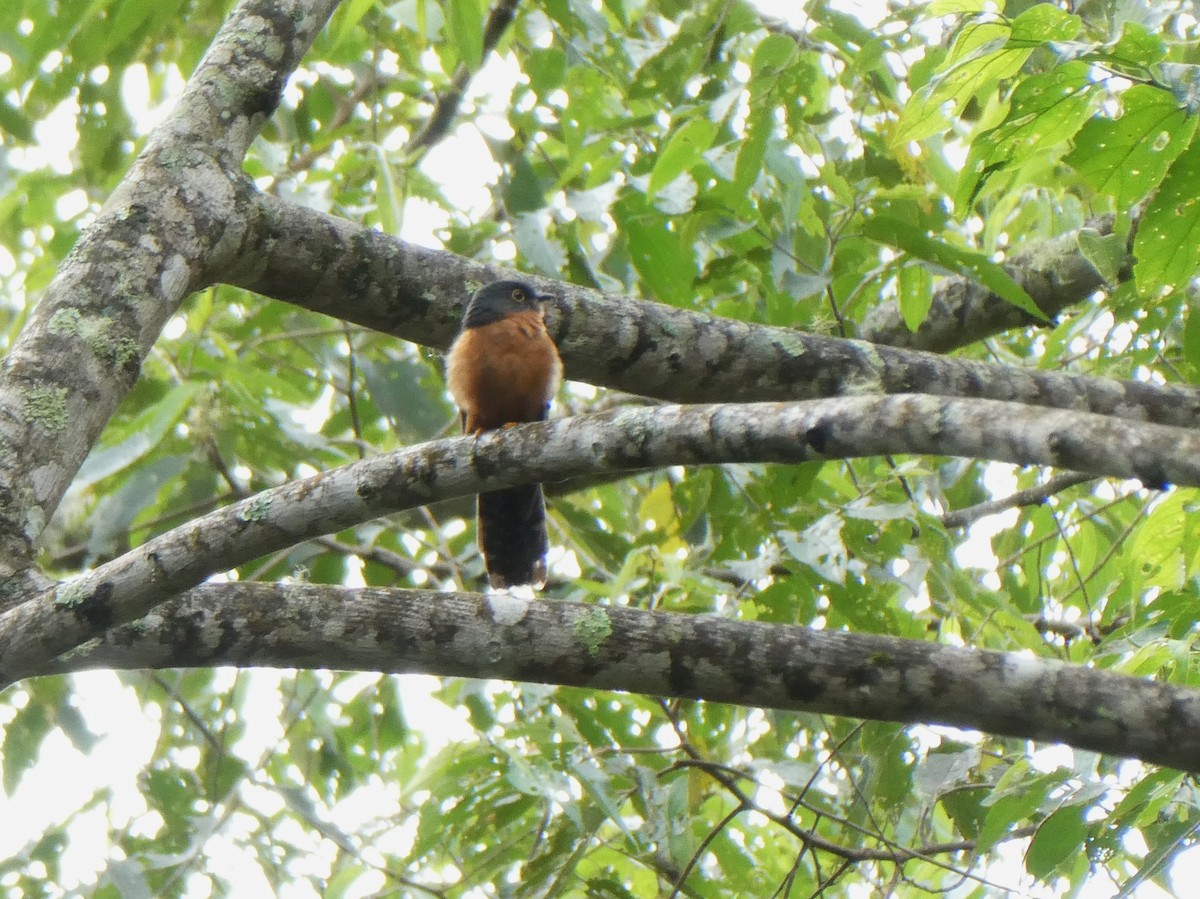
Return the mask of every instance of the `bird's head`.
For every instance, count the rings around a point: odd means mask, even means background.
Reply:
[[[463,328],[480,327],[500,320],[511,314],[531,311],[540,312],[544,302],[553,299],[552,295],[539,293],[530,283],[519,280],[501,280],[487,285],[476,291],[469,302],[463,321]]]

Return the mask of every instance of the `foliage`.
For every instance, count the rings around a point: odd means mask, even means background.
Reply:
[[[1200,378],[1200,336],[1188,291],[1200,245],[1196,213],[1197,31],[1185,4],[1090,2],[1078,11],[1015,0],[996,13],[968,0],[898,8],[871,24],[817,1],[790,27],[743,0],[622,0],[528,3],[488,55],[482,0],[346,0],[298,73],[245,168],[261,189],[399,234],[423,211],[442,217],[434,236],[447,249],[600,288],[743,320],[848,336],[875,305],[897,301],[914,329],[948,273],[966,274],[1018,306],[1030,301],[996,260],[1115,212],[1115,238],[1080,230],[1079,247],[1114,286],[1051,322],[963,348],[964,355],[1107,377],[1193,382]],[[810,896],[824,888],[987,895],[997,884],[1055,896],[1096,882],[1169,886],[1200,826],[1200,796],[1181,774],[982,735],[511,684],[441,681],[426,696],[414,681],[343,674],[194,671],[123,677],[153,728],[152,751],[135,784],[106,785],[0,861],[5,889],[50,896],[77,876],[99,896],[224,893],[247,881],[287,895]],[[751,466],[659,472],[553,499],[554,596],[932,639],[1042,655],[1192,684],[1198,514],[1193,491],[1157,495],[1132,484],[1084,484],[966,531],[946,529],[938,516],[1046,477],[952,459],[895,459],[790,467]],[[160,342],[47,535],[43,564],[68,576],[239,494],[450,430],[454,418],[433,353],[222,286],[194,297]],[[141,147],[155,108],[171,101],[231,5],[210,0],[12,0],[0,6],[0,266],[7,346],[32,302]],[[238,578],[479,586],[481,565],[457,505],[362,527],[243,567]],[[105,720],[83,706],[87,677],[30,681],[0,698],[5,795],[32,779],[55,740],[94,760]],[[460,110],[455,139],[487,150],[486,203],[470,209],[417,135],[459,66],[475,67],[490,66]],[[570,413],[621,399],[578,388],[561,398]],[[1132,277],[1115,284],[1137,209]]]

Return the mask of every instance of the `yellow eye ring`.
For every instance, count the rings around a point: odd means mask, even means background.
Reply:
[[[526,297],[525,291],[520,288],[514,288],[511,293],[511,297],[514,302],[520,303],[525,301]]]

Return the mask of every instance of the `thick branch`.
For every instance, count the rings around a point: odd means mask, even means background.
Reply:
[[[548,316],[570,378],[678,402],[792,400],[851,394],[923,392],[945,396],[978,397],[1090,412],[1184,427],[1200,427],[1200,391],[1186,386],[1111,381],[1039,370],[1026,370],[740,322],[626,297],[606,295],[578,286],[531,278],[559,297]],[[472,287],[513,273],[444,252],[417,247],[337,218],[262,196],[261,230],[237,269],[224,274],[232,284],[429,346],[445,347],[455,334]]]
[[[861,339],[903,348],[935,352],[945,352],[1010,329],[1039,324],[1037,320],[976,282],[959,276],[943,280],[934,292],[931,308],[925,320],[915,332],[909,331],[895,302],[878,305],[868,315],[857,333]],[[1067,308],[1106,286],[1104,279],[1087,260],[1079,249],[1077,233],[1069,233],[1055,239],[1039,243],[1015,255],[1006,269],[1025,289],[1040,309],[1051,319]],[[1087,228],[1101,235],[1112,234],[1113,216],[1106,216],[1090,223]]]
[[[372,458],[275,488],[201,517],[0,616],[0,686],[28,675],[53,657],[112,627],[145,615],[156,604],[210,576],[270,552],[413,505],[533,481],[555,481],[597,471],[635,470],[667,465],[739,462],[793,462],[901,452],[943,454],[1061,467],[1160,484],[1200,485],[1200,434],[1154,425],[1133,425],[1108,417],[1033,409],[1013,404],[906,395],[891,397],[859,397],[801,403],[686,407],[627,408],[610,413],[532,424],[483,435],[441,440]]]
[[[60,268],[13,347],[0,374],[0,582],[29,566],[38,537],[98,434],[136,378],[142,359],[187,294],[212,282],[208,272],[222,265],[246,232],[242,209],[249,193],[240,170],[244,151],[277,105],[285,80],[336,4],[336,0],[243,0],[221,29],[172,113],[156,130],[126,178]]]
[[[354,589],[300,584],[203,586],[161,607],[143,621],[116,630],[36,673],[48,673],[97,667],[272,666],[355,669],[503,679],[635,692],[909,723],[938,723],[1015,737],[1057,742],[1200,773],[1200,692],[1055,661],[951,647],[889,637],[813,630],[801,627],[566,602],[526,600],[503,594],[486,595],[408,590]]]

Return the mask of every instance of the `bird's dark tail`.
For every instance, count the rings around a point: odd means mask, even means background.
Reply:
[[[543,492],[539,483],[480,494],[478,498],[478,540],[492,586],[497,589],[530,583],[540,588],[546,581],[545,557],[548,547]]]

